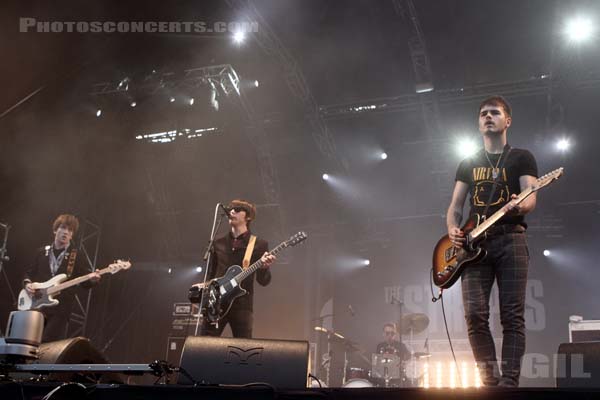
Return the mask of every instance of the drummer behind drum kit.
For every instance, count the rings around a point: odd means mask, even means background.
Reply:
[[[386,353],[380,354],[376,353],[372,354],[370,362],[371,370],[352,365],[349,361],[351,353],[357,353],[359,359],[369,361],[364,352],[356,343],[349,340],[339,333],[331,331],[321,327],[315,327],[315,330],[327,335],[329,349],[325,357],[331,357],[331,343],[344,342],[344,374],[342,387],[350,388],[369,387],[416,387],[422,385],[423,373],[422,363],[432,355],[428,352],[427,339],[425,346],[425,352],[415,352],[414,336],[426,330],[429,324],[429,319],[425,314],[417,313],[402,315],[399,336],[408,336],[410,347],[410,355],[406,355]],[[329,365],[329,358],[324,362],[327,366],[326,382],[331,386],[334,382],[330,382]]]

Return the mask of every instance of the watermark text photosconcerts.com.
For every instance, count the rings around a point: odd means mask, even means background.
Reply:
[[[101,33],[236,33],[240,32],[247,33],[254,33],[258,31],[258,22],[218,21],[214,22],[198,21],[40,21],[35,18],[27,17],[21,17],[19,21],[19,31],[22,33]]]

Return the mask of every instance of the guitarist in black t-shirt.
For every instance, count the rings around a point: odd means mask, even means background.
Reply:
[[[485,219],[501,208],[507,214],[487,231],[487,238],[482,245],[488,255],[478,263],[465,268],[461,275],[463,301],[470,343],[484,384],[492,386],[518,386],[520,374],[520,365],[525,349],[525,332],[524,309],[529,256],[525,233],[527,226],[523,217],[533,210],[536,204],[536,192],[520,203],[514,200],[520,192],[534,184],[538,174],[536,162],[530,151],[509,147],[507,140],[507,130],[512,125],[511,107],[502,96],[494,96],[484,100],[479,106],[479,129],[483,137],[484,148],[473,156],[462,161],[458,168],[452,199],[447,214],[447,227],[450,240],[458,248],[465,245],[465,233],[460,228],[463,207],[468,195],[470,199],[470,216],[476,214]],[[499,291],[500,317],[503,329],[501,376],[498,369],[494,343],[489,326],[489,301],[494,280],[498,283]]]

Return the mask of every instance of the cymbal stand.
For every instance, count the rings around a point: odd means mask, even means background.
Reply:
[[[412,325],[410,328],[410,341],[411,349],[410,349],[412,365],[413,370],[411,380],[410,378],[411,387],[415,387],[415,381],[417,374],[417,367],[415,354],[414,347],[414,329]]]
[[[14,291],[13,291],[6,273],[3,267],[3,262],[9,261],[9,257],[7,255],[7,243],[9,231],[11,226],[7,224],[0,223],[0,227],[4,229],[3,245],[0,248],[0,271],[3,275],[12,298],[13,304],[14,305],[18,304],[16,298]]]

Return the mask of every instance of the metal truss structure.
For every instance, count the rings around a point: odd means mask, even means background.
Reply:
[[[267,55],[273,57],[282,70],[285,81],[293,96],[301,102],[307,122],[311,130],[312,136],[321,154],[331,161],[343,171],[347,171],[347,164],[338,154],[333,136],[322,117],[319,106],[313,96],[302,72],[297,62],[256,8],[252,2],[247,0],[225,0],[230,7],[250,21],[259,23],[260,29],[252,36]]]
[[[106,82],[98,83],[93,85],[90,94],[94,96],[120,93],[124,93],[134,89],[138,93],[146,93],[153,94],[161,90],[169,89],[188,88],[195,88],[208,85],[220,89],[223,94],[227,96],[234,93],[240,96],[240,80],[238,75],[231,65],[227,64],[222,65],[208,66],[185,70],[179,74],[172,72],[158,73],[154,71],[139,82],[133,82],[131,78],[127,77],[117,82]]]
[[[440,203],[447,203],[450,194],[448,187],[450,166],[447,155],[447,147],[439,141],[442,135],[442,120],[437,93],[434,86],[434,78],[429,59],[426,42],[413,1],[409,0],[393,0],[393,4],[397,14],[403,18],[409,29],[408,46],[415,76],[415,88],[425,128],[426,137],[432,142],[429,148],[433,182],[438,191]]]
[[[549,90],[559,87],[568,87],[572,89],[587,89],[600,88],[600,74],[595,73],[584,77],[579,80],[564,81],[555,79],[549,74],[545,74],[521,80],[468,86],[452,89],[436,90],[438,102],[442,106],[450,104],[464,104],[481,100],[493,93],[501,93],[506,96],[513,97],[546,96]],[[420,94],[415,93],[383,98],[367,99],[360,101],[321,106],[323,118],[328,119],[341,119],[358,117],[370,113],[384,113],[418,111],[421,103],[419,98]]]
[[[279,187],[263,122],[257,116],[240,85],[240,78],[234,68],[227,64],[188,69],[180,73],[169,72],[165,73],[153,73],[137,82],[127,77],[118,82],[104,82],[93,85],[90,95],[94,96],[128,92],[133,90],[137,94],[153,95],[161,91],[180,89],[190,89],[207,86],[225,96],[243,112],[247,125],[245,132],[256,151],[266,202],[279,204]],[[162,212],[167,205],[164,191],[159,187],[159,183],[153,181],[149,183],[157,199],[162,199],[161,204],[156,203]],[[172,131],[164,133],[172,135],[168,137],[163,137],[156,140],[152,138],[145,138],[151,141],[163,143],[172,141],[177,137],[189,137],[188,133]],[[166,248],[173,249],[177,246],[169,245]]]
[[[87,271],[92,272],[96,270],[102,230],[100,226],[86,219],[85,219],[80,229],[80,240],[78,244],[78,253],[79,263],[83,258]],[[71,313],[68,327],[69,333],[69,337],[81,336],[85,336],[92,295],[92,288],[85,290],[81,290],[75,297],[75,303],[74,308]]]

